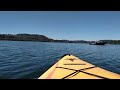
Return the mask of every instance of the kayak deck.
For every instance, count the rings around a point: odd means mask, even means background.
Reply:
[[[120,75],[106,70],[91,64],[86,62],[82,60],[81,60],[75,56],[71,55],[68,54],[68,55],[63,56],[62,58],[49,69],[38,78],[39,79],[120,79]]]

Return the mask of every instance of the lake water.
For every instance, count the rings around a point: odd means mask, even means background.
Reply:
[[[67,53],[73,54],[74,55],[85,61],[111,71],[116,73],[120,74],[120,45],[110,45],[110,44],[102,46],[103,45],[93,45],[77,43],[59,43],[41,42],[34,42],[16,41],[0,41],[0,79],[36,79],[50,67],[63,55]]]

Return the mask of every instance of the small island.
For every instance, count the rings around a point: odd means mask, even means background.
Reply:
[[[78,40],[57,40],[49,38],[44,35],[32,34],[0,34],[0,40],[4,40],[15,41],[32,41],[45,42],[56,42],[69,43],[89,43],[92,41]],[[99,40],[105,42],[107,44],[120,44],[120,40]]]

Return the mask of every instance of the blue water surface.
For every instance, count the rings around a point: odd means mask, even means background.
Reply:
[[[0,41],[0,79],[36,79],[50,67],[56,62],[58,61],[61,56],[67,53],[69,53],[78,57],[83,60],[100,67],[113,72],[120,74],[120,45],[114,45],[110,44],[102,45],[92,45],[80,43],[61,43],[43,42],[39,42],[21,41]]]

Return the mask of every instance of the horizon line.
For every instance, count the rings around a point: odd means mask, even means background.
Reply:
[[[46,35],[43,36],[45,36],[51,39],[58,40],[62,40],[75,41],[93,41],[106,40],[120,40],[120,39],[103,39],[91,40],[78,39],[74,40],[67,39],[63,39],[51,38]],[[7,34],[14,35],[21,34],[25,34],[38,35],[43,35],[43,34],[30,33],[10,33],[12,34],[8,33],[0,33],[1,34]]]

